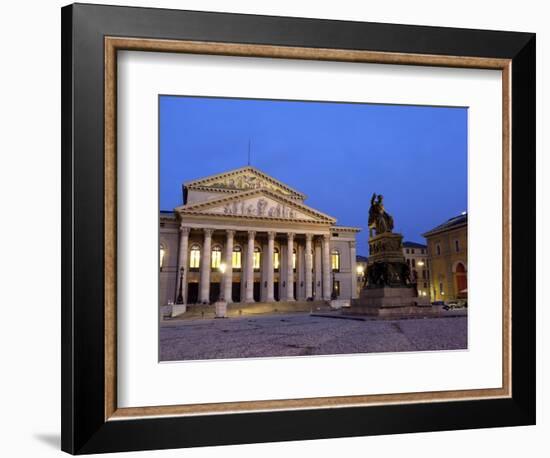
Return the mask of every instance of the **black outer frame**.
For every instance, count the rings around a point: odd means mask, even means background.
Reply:
[[[536,374],[535,317],[535,34],[524,33],[310,19],[79,4],[62,7],[62,402],[62,450],[76,454],[356,436],[535,424],[535,378]],[[522,230],[512,230],[512,399],[503,399],[249,413],[104,421],[104,97],[104,36],[114,36],[259,44],[512,59],[512,225]]]

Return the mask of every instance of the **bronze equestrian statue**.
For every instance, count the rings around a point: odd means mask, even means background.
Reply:
[[[373,237],[373,230],[375,230],[377,235],[392,231],[394,226],[393,217],[386,212],[383,203],[383,196],[373,193],[371,200],[371,205],[369,211],[369,217],[368,221],[369,235]]]

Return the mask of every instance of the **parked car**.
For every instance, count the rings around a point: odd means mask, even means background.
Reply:
[[[443,307],[444,310],[450,310],[466,308],[467,306],[467,302],[463,300],[452,300],[445,304]]]

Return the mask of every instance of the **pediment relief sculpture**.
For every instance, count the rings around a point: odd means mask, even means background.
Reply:
[[[316,220],[317,218],[303,212],[290,205],[263,197],[246,199],[228,202],[223,205],[204,209],[201,213],[218,214],[222,214],[230,216],[242,216],[284,219],[303,220]]]
[[[274,185],[266,180],[252,174],[244,174],[234,177],[227,177],[222,180],[220,180],[202,184],[203,187],[228,189],[247,190],[264,188],[286,195],[290,194],[288,191],[279,186]]]

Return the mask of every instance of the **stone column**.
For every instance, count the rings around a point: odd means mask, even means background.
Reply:
[[[274,302],[274,272],[273,261],[274,245],[274,241],[276,234],[275,232],[268,232],[268,239],[267,252],[265,256],[265,263],[267,288],[266,297],[266,302]]]
[[[351,275],[351,280],[352,278],[351,285],[352,288],[351,293],[351,298],[354,299],[358,297],[357,284],[357,278],[356,253],[356,241],[351,241],[350,244],[350,253]]]
[[[294,283],[293,260],[293,249],[294,233],[288,233],[287,236],[288,239],[287,244],[287,290],[286,288],[287,294],[287,301],[294,301]]]
[[[177,273],[176,286],[176,300],[179,293],[180,287],[181,287],[183,298],[183,303],[186,304],[187,294],[187,273],[189,268],[188,265],[188,242],[189,238],[190,228],[180,225],[180,229],[179,252]],[[182,266],[184,269],[182,279],[180,284],[181,270]]]
[[[305,290],[306,300],[313,296],[312,287],[312,269],[313,265],[312,264],[313,260],[312,249],[312,234],[306,234],[305,257]]]
[[[204,241],[202,249],[202,253],[200,265],[200,294],[199,299],[201,303],[206,302],[210,302],[210,284],[211,262],[211,238],[213,233],[213,229],[204,229]]]
[[[253,292],[254,278],[254,268],[253,263],[254,249],[255,231],[248,231],[247,259],[246,268],[246,281],[245,302],[254,302]]]
[[[317,300],[322,300],[322,261],[321,246],[318,240],[315,240],[314,247],[314,276],[315,286],[314,284],[315,298]]]
[[[234,241],[234,237],[235,231],[231,230],[227,230],[226,233],[227,237],[225,247],[225,258],[226,270],[224,274],[223,288],[223,297],[227,303],[232,303],[232,281],[233,275],[232,258]]]
[[[322,248],[322,259],[323,281],[323,300],[330,300],[332,287],[331,286],[331,275],[330,252],[330,235],[328,234],[323,235]]]

